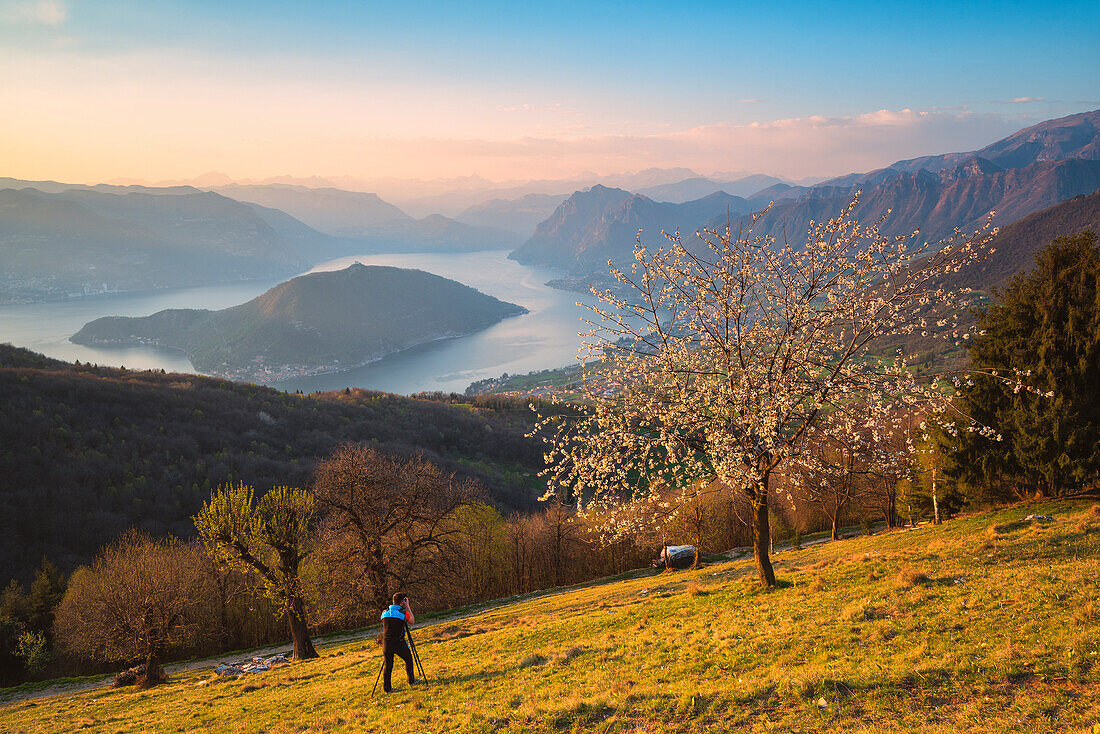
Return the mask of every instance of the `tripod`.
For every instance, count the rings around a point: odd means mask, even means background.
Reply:
[[[406,627],[406,636],[408,644],[414,663],[414,670],[419,676],[420,680],[426,682],[426,678],[419,655],[411,634],[411,630]],[[372,688],[372,698],[375,693],[380,679],[385,668],[385,658],[383,655],[383,660],[378,672],[374,686]]]

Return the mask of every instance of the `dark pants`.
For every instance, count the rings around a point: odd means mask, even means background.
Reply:
[[[414,675],[413,658],[407,643],[403,638],[402,640],[391,642],[388,641],[384,643],[384,677],[383,682],[385,691],[390,691],[392,687],[391,682],[391,677],[393,666],[393,659],[395,654],[399,656],[404,660],[409,683],[412,684],[415,679]]]

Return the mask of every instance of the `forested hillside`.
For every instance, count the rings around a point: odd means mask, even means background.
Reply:
[[[487,486],[491,500],[503,509],[533,507],[541,491],[536,474],[542,464],[541,445],[524,437],[532,421],[527,401],[485,397],[454,406],[444,397],[413,399],[364,390],[302,396],[251,385],[203,377],[67,364],[6,345],[0,347],[0,496],[5,511],[0,519],[0,557],[7,559],[0,583],[11,577],[28,581],[44,555],[66,570],[89,559],[103,545],[131,526],[153,533],[194,537],[192,517],[216,485],[242,480],[262,489],[278,484],[300,486],[307,482],[315,464],[344,442],[361,442],[404,456],[419,451],[445,469],[480,479]]]
[[[197,371],[233,379],[267,382],[307,374],[345,370],[429,341],[474,333],[508,317],[527,313],[526,308],[499,300],[453,280],[418,270],[354,264],[342,270],[310,273],[280,284],[246,303],[222,310],[170,309],[145,317],[103,317],[86,324],[70,341],[82,344],[155,344],[185,351]]]

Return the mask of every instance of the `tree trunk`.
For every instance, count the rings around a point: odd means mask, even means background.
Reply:
[[[761,583],[767,587],[775,587],[775,578],[769,555],[770,529],[768,506],[767,483],[766,479],[757,488],[753,503],[754,520],[753,525],[753,547],[756,566]]]
[[[145,689],[158,684],[161,682],[161,674],[158,654],[155,646],[151,646],[147,651],[144,675],[136,681],[136,687],[140,689]]]
[[[886,507],[885,518],[888,530],[897,527],[896,488],[893,492],[887,486],[886,491]],[[884,480],[884,485],[886,484],[886,480]]]
[[[937,470],[935,466],[932,467],[932,499],[934,515],[934,524],[937,525],[941,524],[941,517],[938,503],[937,480]]]
[[[391,599],[388,589],[388,576],[382,547],[380,544],[371,549],[371,561],[369,566],[368,575],[375,603],[379,609],[384,609],[389,606]]]
[[[839,539],[838,530],[838,519],[834,516],[831,520],[831,540],[835,541]]]
[[[293,643],[293,659],[301,660],[319,657],[311,640],[305,618],[304,603],[301,597],[296,596],[291,601],[291,607],[288,611],[288,615]]]

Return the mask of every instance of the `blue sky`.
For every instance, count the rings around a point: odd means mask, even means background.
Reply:
[[[716,171],[762,169],[794,176],[839,173],[914,155],[978,147],[1026,124],[1100,106],[1099,3],[653,3],[559,2],[554,3],[126,2],[67,0],[0,0],[0,100],[6,108],[30,110],[24,119],[0,123],[6,147],[20,148],[18,176],[41,162],[42,175],[173,177],[219,168],[239,177],[272,175],[445,176],[471,173],[504,178],[679,165]],[[79,114],[89,130],[66,133],[57,116]]]

